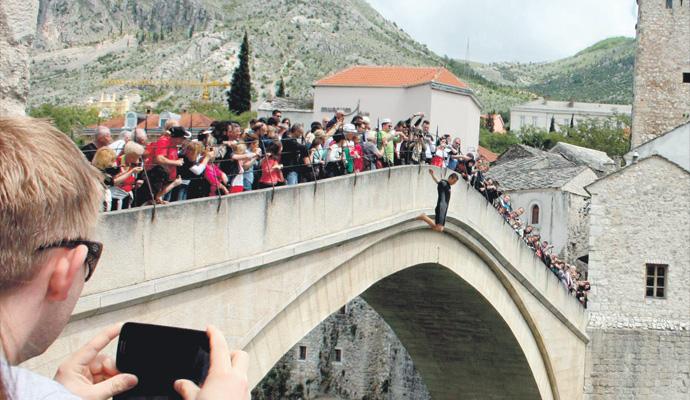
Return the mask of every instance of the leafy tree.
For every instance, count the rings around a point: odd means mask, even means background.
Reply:
[[[520,137],[520,143],[544,150],[549,150],[559,142],[563,142],[606,152],[610,156],[623,156],[629,149],[629,135],[631,122],[628,116],[618,115],[607,119],[588,119],[578,122],[577,126],[566,129],[563,133],[555,132],[548,132],[543,129],[529,127],[522,131]]]
[[[286,97],[286,90],[284,80],[282,77],[278,83],[278,87],[276,91],[276,97]]]
[[[630,117],[623,115],[618,115],[607,119],[590,119],[579,122],[576,127],[570,128],[566,131],[565,137],[563,141],[580,146],[594,149],[606,152],[610,156],[621,156],[628,152],[630,147],[630,131],[631,121]]]
[[[98,116],[99,112],[95,107],[71,106],[59,106],[51,104],[43,104],[39,106],[31,109],[27,112],[31,117],[49,119],[59,130],[72,137],[80,133],[81,130],[88,126],[97,124],[99,120]]]
[[[520,139],[516,136],[510,133],[501,134],[495,133],[491,133],[487,128],[481,128],[480,133],[479,144],[483,147],[488,149],[494,153],[501,154],[511,146],[520,143]]]
[[[251,106],[251,82],[249,66],[249,52],[248,35],[245,31],[243,42],[240,48],[239,57],[239,64],[233,74],[231,85],[227,100],[228,104],[228,109],[237,114],[240,114],[250,110]]]
[[[247,126],[250,120],[256,118],[256,112],[250,111],[237,115],[229,111],[225,104],[220,103],[193,101],[188,108],[188,112],[193,113],[198,113],[203,114],[215,120],[229,120],[234,121],[243,126]]]
[[[548,132],[544,129],[529,127],[521,131],[520,140],[523,144],[543,150],[548,150],[555,146],[559,142],[564,141],[565,137],[561,134],[557,132]]]

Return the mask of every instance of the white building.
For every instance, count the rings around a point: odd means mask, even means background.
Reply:
[[[643,159],[655,155],[659,155],[690,171],[690,123],[686,123],[678,128],[659,136],[647,142],[632,150],[623,157],[628,165],[632,163],[634,155],[639,159]]]
[[[499,189],[510,195],[513,209],[524,208],[525,212],[521,218],[524,224],[532,225],[544,239],[554,246],[554,252],[572,262],[588,253],[587,202],[590,196],[584,188],[597,179],[596,173],[582,162],[570,161],[560,154],[551,153],[523,145],[515,145],[502,154],[486,176],[499,182]]]
[[[445,68],[400,67],[380,66],[355,66],[336,73],[316,82],[314,86],[314,120],[320,121],[324,118],[331,118],[336,110],[340,109],[348,113],[358,109],[360,114],[369,116],[373,125],[385,117],[395,121],[407,119],[414,113],[423,112],[431,124],[431,129],[435,133],[438,126],[439,135],[446,134],[461,138],[463,151],[476,150],[478,145],[481,105],[471,89]]]
[[[581,121],[589,119],[604,119],[619,115],[631,116],[633,106],[627,105],[603,104],[560,101],[553,101],[544,99],[540,99],[517,106],[511,108],[511,120],[510,118],[511,131],[515,132],[519,132],[525,128],[531,127],[548,130],[550,129],[552,117],[554,121],[556,130],[563,128],[571,127],[571,120],[574,125]]]
[[[283,118],[288,118],[292,124],[299,123],[303,125],[308,130],[313,120],[313,103],[310,101],[302,99],[286,98],[273,98],[275,99],[264,101],[257,109],[257,116],[260,118],[271,118],[273,110],[280,110]]]

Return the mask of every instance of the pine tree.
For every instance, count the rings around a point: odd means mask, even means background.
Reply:
[[[549,132],[555,132],[555,118],[556,117],[552,116],[550,124]]]
[[[251,106],[251,82],[249,64],[249,51],[248,36],[245,31],[243,42],[240,48],[239,57],[239,64],[235,70],[232,77],[231,86],[227,99],[229,110],[236,114],[240,114],[250,110]]]
[[[276,91],[276,97],[286,97],[286,89],[285,85],[284,80],[282,77],[278,83],[278,87]]]

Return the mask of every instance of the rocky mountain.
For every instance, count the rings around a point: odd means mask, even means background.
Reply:
[[[433,65],[441,63],[438,57],[381,16],[362,0],[323,0],[318,2],[296,0],[41,0],[39,32],[32,69],[32,104],[47,102],[78,102],[103,90],[124,92],[123,88],[101,86],[104,79],[154,79],[189,80],[208,79],[229,80],[237,61],[236,57],[244,32],[248,33],[253,57],[252,76],[256,100],[271,95],[281,77],[285,79],[288,93],[294,97],[307,96],[313,81],[332,71],[354,64],[390,64]],[[177,90],[148,88],[142,97],[157,100]],[[217,90],[216,97],[221,98],[222,94]]]
[[[201,89],[189,87],[149,86],[111,86],[104,83],[108,79],[185,81],[202,79],[228,81],[237,63],[237,53],[244,33],[248,32],[252,57],[253,99],[257,102],[273,95],[281,78],[285,81],[287,92],[291,97],[310,97],[312,82],[330,73],[354,64],[445,65],[471,85],[487,110],[507,111],[510,107],[542,94],[557,98],[573,98],[580,100],[625,102],[631,94],[632,43],[628,40],[614,40],[586,50],[572,58],[551,63],[521,64],[469,64],[439,57],[375,11],[364,0],[40,0],[38,35],[33,53],[30,101],[31,106],[47,103],[62,104],[83,104],[90,98],[106,94],[137,93],[143,103],[164,104],[172,109],[184,107],[199,98]],[[212,91],[212,100],[221,102],[224,98],[222,88],[217,88]]]

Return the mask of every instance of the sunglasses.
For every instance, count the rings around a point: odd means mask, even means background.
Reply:
[[[64,240],[51,244],[42,246],[37,249],[36,252],[56,248],[62,248],[73,249],[81,245],[86,245],[88,252],[85,261],[85,265],[87,266],[88,270],[85,277],[85,282],[89,281],[95,270],[102,253],[103,248],[103,244],[99,242],[78,239],[76,240]]]

